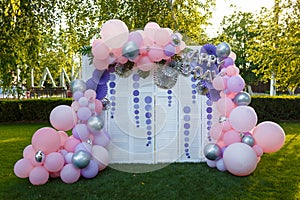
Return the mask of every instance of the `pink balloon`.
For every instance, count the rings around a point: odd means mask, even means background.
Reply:
[[[62,131],[66,131],[70,130],[74,127],[77,122],[77,119],[75,111],[69,106],[65,105],[61,105],[56,107],[51,111],[50,116],[50,122],[53,127],[58,130]]]
[[[228,66],[226,69],[226,75],[230,76],[234,76],[238,75],[239,71],[237,67],[234,65],[230,65],[232,66]]]
[[[225,85],[222,77],[221,76],[217,76],[213,79],[212,83],[213,87],[217,90],[221,90],[225,89]]]
[[[45,159],[44,163],[44,167],[50,172],[56,172],[60,171],[63,167],[65,163],[65,162],[64,158],[61,153],[55,152],[51,152],[53,153],[48,154]]]
[[[159,28],[161,29],[157,29],[154,35],[154,40],[156,44],[156,45],[160,46],[164,46],[168,44],[170,42],[171,38],[169,33],[168,30],[167,30],[163,28]]]
[[[221,123],[221,125],[223,132],[224,132],[228,131],[232,129],[231,125],[228,120],[227,118],[227,120]]]
[[[99,145],[105,147],[109,144],[110,140],[110,138],[107,132],[105,131],[101,131],[100,134],[96,134],[94,137],[93,142],[94,145]]]
[[[232,58],[235,62],[236,59],[236,54],[232,51],[231,51],[228,57]]]
[[[64,166],[60,173],[61,180],[66,183],[70,184],[71,183],[75,183],[80,177],[80,169],[75,167],[73,164],[68,164]]]
[[[146,56],[142,56],[137,62],[137,66],[140,70],[144,71],[148,71],[150,70],[154,67],[154,63],[150,60],[150,58]]]
[[[93,43],[95,43],[92,47],[92,53],[95,59],[98,59],[103,60],[108,58],[110,51],[109,53],[109,49],[102,39],[98,39]]]
[[[257,116],[255,111],[252,107],[246,106],[239,106],[237,107],[231,111],[229,118],[229,121],[233,129],[240,132],[247,132],[251,130],[256,126],[257,122]]]
[[[262,148],[265,153],[272,153],[278,151],[284,145],[285,139],[285,135],[284,131],[277,123],[269,121],[266,121],[261,123],[256,126],[253,132],[253,136],[257,145],[258,145]]]
[[[66,132],[62,131],[58,131],[57,133],[59,134],[60,138],[60,146],[63,147],[65,143],[65,142],[68,138],[68,134]]]
[[[80,106],[78,101],[73,101],[71,105],[71,108],[76,112],[77,112]]]
[[[157,23],[153,22],[149,22],[149,24],[148,22],[144,28],[144,35],[149,38],[149,39],[154,40],[155,35],[156,31],[160,29],[160,27]]]
[[[67,150],[69,152],[74,152],[74,151],[76,147],[80,142],[81,141],[73,137],[69,137],[66,141],[64,146],[65,150]]]
[[[227,97],[223,97],[225,98],[220,98],[216,103],[216,107],[218,111],[219,111],[221,115],[226,116],[226,117],[229,116],[230,112],[235,108],[235,105],[233,101],[231,101],[233,100]]]
[[[163,54],[163,50],[160,46],[154,45],[156,46],[152,46],[149,51],[148,54],[149,57],[151,61],[156,62],[158,62],[162,60],[164,53]]]
[[[233,76],[228,79],[227,84],[227,89],[232,92],[239,92],[243,90],[245,86],[245,84],[244,79],[239,75],[235,75],[237,76]]]
[[[87,107],[80,107],[77,112],[77,116],[79,120],[86,121],[92,116],[92,114],[91,110]]]
[[[29,175],[29,178],[30,182],[34,185],[42,185],[46,183],[48,181],[49,177],[49,172],[42,166],[36,166],[38,167],[34,167],[31,171]]]
[[[96,69],[100,70],[104,70],[108,68],[109,63],[109,59],[102,59],[104,60],[96,59],[94,57],[93,62],[93,64]]]
[[[161,27],[155,22],[149,22],[145,25],[144,29],[158,29]]]
[[[227,131],[225,134],[224,132],[223,140],[226,146],[227,146],[231,144],[238,142],[241,142],[241,138],[239,132],[238,132],[234,130],[231,130]]]
[[[108,47],[113,48],[120,48],[127,42],[129,35],[128,27],[127,26],[123,21],[116,19],[111,19],[113,20],[109,20],[104,23],[101,28],[100,35],[103,40]]]
[[[255,152],[249,145],[242,143],[233,143],[226,148],[223,154],[223,159],[225,166],[229,172],[237,176],[246,176],[250,174],[256,169],[257,163],[257,156]]]
[[[262,147],[259,146],[259,145],[255,145],[252,147],[253,149],[256,153],[258,157],[262,156],[263,155],[263,151]]]
[[[220,123],[216,123],[214,124],[213,124],[210,130],[210,134],[211,138],[215,140],[215,141],[222,140],[223,136],[222,128]]]
[[[128,62],[128,59],[126,57],[122,56],[118,58],[117,61],[118,62],[121,64],[124,64]]]
[[[102,112],[103,106],[102,102],[100,100],[96,99],[95,102],[95,112],[99,114],[100,113]]]
[[[51,178],[58,178],[60,176],[60,172],[50,172],[49,175]]]
[[[24,158],[19,160],[15,163],[14,168],[14,172],[17,177],[21,178],[25,178],[29,177],[30,171],[35,167],[30,163],[32,162],[28,159],[24,159]]]
[[[35,156],[35,152],[32,146],[33,145],[29,145],[25,147],[23,151],[23,157],[26,159],[30,159]]]
[[[89,89],[85,91],[84,95],[88,100],[90,102],[94,102],[96,98],[96,92],[94,90],[90,89]]]
[[[32,138],[32,145],[34,150],[37,151],[41,150],[42,151],[46,154],[57,151],[60,147],[60,136],[55,129],[47,127],[43,128],[41,128],[37,130],[34,134]]]
[[[106,166],[109,164],[109,154],[107,150],[103,147],[98,145],[93,145],[92,150],[92,155],[96,162],[97,160],[97,163],[100,163]]]

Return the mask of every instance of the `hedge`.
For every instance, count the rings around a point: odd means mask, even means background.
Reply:
[[[42,121],[47,122],[49,119],[49,115],[52,109],[59,105],[71,105],[73,99],[69,98],[50,98],[48,99],[39,99],[17,100],[0,100],[0,122],[32,121]],[[259,121],[274,121],[276,122],[290,120],[300,120],[300,96],[277,96],[273,97],[267,96],[253,96],[250,106],[254,108],[257,114]]]

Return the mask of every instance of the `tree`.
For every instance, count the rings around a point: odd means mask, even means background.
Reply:
[[[252,13],[246,12],[236,11],[231,15],[224,18],[221,24],[222,32],[218,37],[213,39],[213,42],[217,44],[221,42],[226,42],[231,45],[232,51],[236,53],[237,58],[235,62],[236,66],[240,68],[240,73],[243,77],[248,85],[252,85],[258,83],[258,77],[253,72],[258,66],[248,60],[248,56],[247,49],[250,49],[248,42],[251,39],[256,36],[256,34],[251,27],[255,26],[255,17]]]
[[[300,70],[299,66],[300,62],[299,58],[300,46],[300,31],[299,27],[300,11],[300,2],[296,0],[276,0],[275,5],[271,11],[265,10],[261,13],[256,26],[251,29],[258,34],[247,43],[251,46],[246,52],[250,55],[248,59],[259,66],[259,67],[253,71],[258,75],[262,75],[262,81],[268,81],[273,75],[276,81],[276,86],[279,90],[284,91],[288,90],[290,94],[294,94],[295,89],[300,85]]]

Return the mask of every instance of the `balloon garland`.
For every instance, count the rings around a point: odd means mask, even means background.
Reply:
[[[90,178],[94,177],[109,164],[109,155],[107,148],[110,141],[110,135],[103,129],[105,125],[102,115],[102,110],[107,110],[114,106],[106,97],[108,90],[107,81],[114,79],[115,74],[127,78],[134,70],[140,78],[145,78],[151,74],[149,70],[154,70],[153,76],[154,82],[158,87],[165,89],[171,89],[176,83],[179,74],[192,77],[197,86],[193,89],[202,95],[206,95],[213,103],[213,107],[218,111],[216,122],[210,127],[209,143],[205,146],[204,151],[208,166],[217,168],[221,171],[228,171],[234,175],[241,176],[249,175],[253,172],[263,153],[270,153],[278,151],[284,144],[285,137],[284,132],[280,126],[273,122],[263,122],[257,125],[257,117],[253,108],[249,107],[251,99],[250,95],[242,91],[245,85],[243,78],[239,74],[239,69],[234,65],[235,55],[228,44],[223,42],[216,46],[209,44],[203,45],[199,51],[192,51],[186,47],[181,35],[167,28],[160,28],[158,24],[151,22],[146,25],[143,30],[129,32],[125,23],[119,20],[109,20],[103,24],[100,34],[101,38],[94,41],[92,45],[93,64],[95,68],[91,78],[86,81],[80,80],[73,81],[71,86],[74,101],[71,106],[61,105],[52,110],[49,117],[52,127],[45,127],[38,130],[33,134],[31,144],[26,147],[23,152],[23,158],[17,161],[14,166],[14,172],[17,177],[26,178],[34,185],[41,185],[46,183],[50,177],[55,178],[59,176],[64,183],[74,183],[81,177]],[[73,131],[69,137],[65,131]]]

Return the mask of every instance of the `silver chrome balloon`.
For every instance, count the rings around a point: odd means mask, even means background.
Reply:
[[[254,136],[248,135],[244,135],[242,138],[242,143],[248,144],[248,145],[252,147],[254,145],[255,141],[253,137]]]
[[[248,106],[251,102],[251,96],[246,92],[239,92],[239,93],[235,95],[237,96],[235,96],[233,101],[239,106]]]
[[[75,152],[72,157],[72,161],[73,165],[77,167],[78,168],[82,169],[88,166],[89,163],[91,158],[91,155],[87,152],[83,150],[78,150],[80,151]]]
[[[221,43],[217,45],[216,50],[217,57],[220,57],[218,58],[223,59],[229,56],[231,51],[231,49],[229,45],[230,44],[224,43],[226,42],[221,42]]]
[[[92,116],[88,119],[87,124],[88,129],[93,133],[99,133],[102,129],[104,126],[104,121],[99,115],[95,115],[93,116]]]
[[[205,147],[204,150],[204,154],[207,159],[211,160],[215,160],[221,156],[222,152],[221,148],[216,144],[212,143],[208,143]]]
[[[45,155],[43,151],[40,150],[36,152],[35,157],[36,162],[39,162],[40,163],[44,161]]]
[[[139,48],[136,43],[132,41],[127,41],[129,42],[125,43],[122,49],[122,52],[123,56],[127,58],[132,60],[136,58],[139,54]]]
[[[71,87],[72,93],[76,92],[77,91],[85,92],[86,88],[86,83],[82,80],[75,80],[71,82]]]

